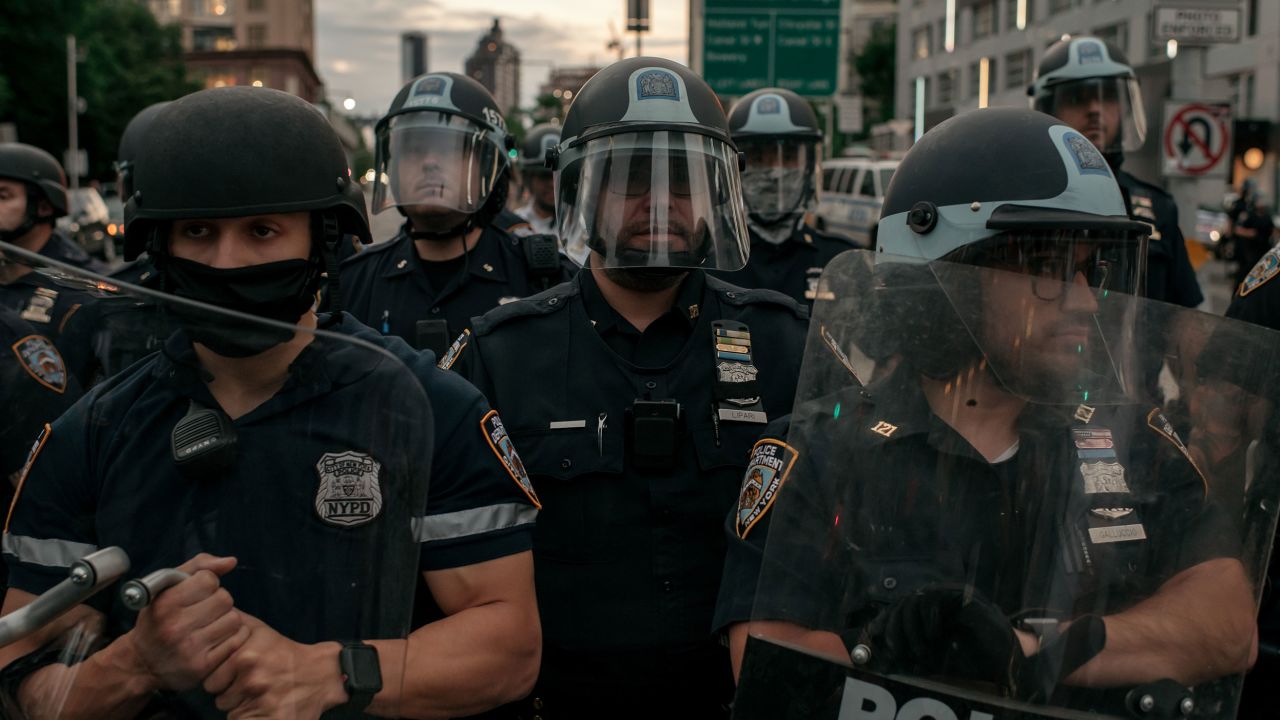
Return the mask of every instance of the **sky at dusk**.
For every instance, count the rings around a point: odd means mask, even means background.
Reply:
[[[606,46],[610,39],[610,23],[624,39],[627,56],[635,54],[634,34],[624,33],[626,0],[315,0],[316,66],[332,98],[352,97],[357,101],[356,114],[368,115],[382,114],[400,87],[399,33],[414,30],[428,34],[428,70],[462,72],[465,59],[498,16],[507,39],[521,52],[521,105],[530,106],[551,67],[605,65],[617,58]],[[688,0],[651,0],[651,32],[644,37],[643,52],[687,63]]]

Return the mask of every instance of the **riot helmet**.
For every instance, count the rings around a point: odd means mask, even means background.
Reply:
[[[1103,155],[1085,136],[1051,117],[1031,110],[1001,108],[972,111],[950,119],[924,135],[906,155],[888,187],[878,231],[877,264],[887,285],[895,287],[898,299],[885,303],[884,313],[911,306],[911,316],[897,319],[904,328],[939,322],[935,331],[901,334],[921,340],[920,347],[897,348],[927,376],[946,377],[976,361],[978,349],[971,337],[988,350],[1018,352],[1017,332],[1039,328],[1087,286],[1094,298],[1137,296],[1144,274],[1147,226],[1128,217],[1121,192]],[[985,274],[1010,278],[1030,276],[1030,293],[1011,313],[1040,313],[1039,318],[992,320],[992,303],[974,278]],[[1021,368],[1002,367],[992,358],[989,366],[1012,389]],[[1068,311],[1078,330],[1093,325],[1091,308]],[[981,338],[998,321],[1009,336],[998,342]],[[901,301],[905,287],[918,287],[912,302]]]
[[[749,225],[766,240],[778,243],[788,238],[815,204],[817,194],[818,154],[822,136],[816,115],[807,101],[791,91],[778,88],[766,88],[749,93],[736,103],[729,115],[729,124],[733,140],[745,157],[745,166],[741,174]]]
[[[68,207],[67,180],[62,167],[52,155],[36,147],[21,143],[0,143],[0,178],[23,183],[26,189],[26,206],[22,220],[13,228],[0,228],[0,240],[11,242],[27,234],[36,225],[42,222],[53,223],[56,218],[67,215]],[[46,200],[52,209],[52,214],[41,217],[38,208],[40,199]]]
[[[376,177],[373,204],[375,214],[393,206],[406,214],[417,209],[451,218],[447,227],[432,231],[415,231],[412,236],[427,239],[449,239],[486,225],[505,205],[513,140],[507,132],[504,118],[490,92],[472,78],[456,73],[431,73],[414,79],[399,91],[386,115],[376,123]]]
[[[160,111],[169,104],[169,100],[150,105],[137,113],[125,127],[118,146],[117,159],[114,165],[117,175],[117,191],[120,198],[125,201],[133,194],[133,168],[135,159],[141,149],[147,131]]]
[[[1082,133],[1106,155],[1115,156],[1138,150],[1146,139],[1147,123],[1139,84],[1133,69],[1122,51],[1112,44],[1095,37],[1079,36],[1060,40],[1048,49],[1037,68],[1035,80],[1028,90],[1034,109],[1054,116]]]
[[[519,152],[518,167],[522,174],[552,174],[546,165],[546,156],[547,152],[558,145],[561,137],[561,130],[558,125],[544,123],[532,127],[526,135]]]
[[[706,83],[686,67],[665,59],[641,57],[619,61],[596,74],[575,97],[564,122],[560,146],[547,157],[556,174],[557,223],[561,240],[568,246],[583,244],[600,254],[604,268],[694,268],[732,270],[744,266],[749,250],[739,172],[741,160],[732,140],[722,105]]]

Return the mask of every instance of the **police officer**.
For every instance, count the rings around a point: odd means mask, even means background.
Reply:
[[[121,136],[118,146],[117,159],[114,165],[117,175],[117,191],[122,203],[128,201],[134,193],[133,177],[136,159],[144,145],[146,133],[161,110],[168,105],[167,101],[152,104],[137,113],[126,126]],[[148,256],[139,258],[112,272],[112,276],[124,282],[152,287],[158,286],[159,280],[154,265]]]
[[[32,716],[127,718],[154,711],[159,704],[178,714],[315,717],[333,707],[344,715],[450,716],[480,711],[528,692],[537,667],[538,629],[529,550],[536,501],[513,447],[485,430],[502,424],[476,390],[397,339],[383,337],[344,315],[317,317],[314,308],[329,254],[343,233],[369,237],[363,193],[348,177],[344,149],[323,117],[302,100],[275,90],[239,87],[200,91],[163,108],[136,163],[135,194],[126,207],[127,238],[145,243],[174,298],[165,309],[181,327],[161,351],[96,389],[46,431],[31,453],[5,535],[4,549],[12,574],[4,610],[11,613],[57,582],[69,563],[89,548],[116,544],[128,552],[137,575],[176,565],[188,575],[136,615],[110,596],[0,653],[4,684]],[[419,627],[406,638],[415,579],[424,576],[442,621]],[[65,627],[101,628],[105,646],[83,658],[57,640]],[[217,307],[261,317],[260,323],[232,322]]]
[[[1186,251],[1185,242],[1178,224],[1178,209],[1172,197],[1161,188],[1142,181],[1121,168],[1125,153],[1137,151],[1146,139],[1147,123],[1140,88],[1136,75],[1122,51],[1110,43],[1091,36],[1078,36],[1056,42],[1045,53],[1037,69],[1035,80],[1028,90],[1034,108],[1054,116],[1084,135],[1102,151],[1121,188],[1130,216],[1152,226],[1147,263],[1145,295],[1154,299],[1187,307],[1196,307],[1204,300]]]
[[[1240,560],[1237,527],[1206,496],[1214,467],[1197,468],[1182,440],[1158,408],[1129,400],[1119,373],[1126,334],[1143,301],[1126,294],[1137,289],[1147,226],[1128,218],[1121,194],[1100,152],[1081,134],[1037,112],[1004,108],[962,114],[929,131],[906,155],[889,188],[878,230],[878,253],[838,260],[827,271],[838,300],[821,320],[848,331],[833,347],[892,345],[858,355],[888,366],[883,374],[861,371],[806,386],[793,417],[774,423],[755,449],[736,508],[726,522],[730,545],[715,623],[727,628],[736,661],[742,661],[747,634],[803,645],[826,658],[882,675],[902,674],[1007,697],[1108,714],[1128,712],[1125,689],[1171,679],[1175,701],[1167,708],[1168,691],[1152,690],[1161,707],[1177,715],[1183,687],[1247,668],[1254,634],[1251,588]],[[760,699],[744,692],[767,681],[770,667],[744,663],[734,711],[746,718]]]
[[[768,419],[786,412],[793,398],[806,312],[790,298],[768,290],[744,290],[707,275],[704,268],[740,268],[749,249],[738,183],[738,159],[721,106],[706,83],[682,65],[663,59],[641,57],[614,63],[587,82],[568,111],[555,160],[559,237],[590,246],[589,267],[569,283],[489,312],[456,342],[442,362],[462,371],[503,413],[545,507],[535,534],[536,575],[545,642],[542,671],[531,705],[546,719],[634,715],[724,717],[730,687],[727,654],[708,630],[725,545],[717,532],[751,445]]]
[[[55,219],[67,215],[68,202],[65,176],[61,167],[53,157],[39,148],[19,143],[0,143],[0,240],[31,252],[75,265],[79,263],[58,246],[61,241],[69,242],[54,227]],[[10,259],[0,261],[0,306],[15,311],[41,334],[57,342],[73,375],[87,384],[94,372],[95,362],[91,348],[88,323],[76,317],[79,311],[97,298],[91,284],[60,282],[46,274],[33,272],[31,264]]]
[[[747,159],[741,175],[752,245],[749,263],[739,271],[720,274],[725,280],[744,287],[773,289],[811,306],[819,292],[818,280],[826,264],[837,254],[857,246],[848,238],[820,232],[805,222],[805,217],[815,206],[819,173],[818,157],[823,137],[816,116],[808,102],[791,91],[774,87],[754,91],[739,100],[728,117],[733,139]]]
[[[555,234],[555,201],[553,175],[545,164],[546,152],[557,145],[560,139],[560,127],[545,123],[534,126],[528,131],[520,148],[517,166],[521,182],[528,196],[528,203],[516,209],[515,213],[529,224],[533,232],[539,234]],[[569,255],[580,264],[585,261],[587,253],[584,247]]]
[[[442,353],[452,338],[469,326],[470,319],[504,302],[529,295],[569,278],[571,264],[559,254],[556,239],[545,236],[517,237],[492,222],[504,206],[507,193],[512,142],[499,109],[489,92],[472,78],[453,73],[432,73],[415,79],[403,87],[378,125],[374,211],[379,212],[394,206],[407,217],[403,229],[392,241],[365,250],[343,264],[344,305],[355,317],[383,333],[400,336],[418,348]]]

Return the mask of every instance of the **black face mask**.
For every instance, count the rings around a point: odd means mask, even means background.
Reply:
[[[317,264],[312,260],[296,259],[236,268],[221,269],[179,258],[165,257],[162,270],[174,295],[217,307],[294,325],[314,302],[320,276]],[[225,357],[247,357],[261,353],[292,338],[294,331],[239,321],[220,314],[174,303],[170,309],[192,340]]]

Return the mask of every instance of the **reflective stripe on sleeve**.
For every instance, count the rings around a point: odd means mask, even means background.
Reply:
[[[53,567],[68,568],[77,561],[99,549],[93,545],[57,539],[43,539],[4,533],[2,543],[3,553],[16,557],[20,562]]]
[[[537,508],[523,503],[505,503],[416,518],[412,520],[413,537],[419,542],[429,542],[456,539],[533,523],[537,514]]]

